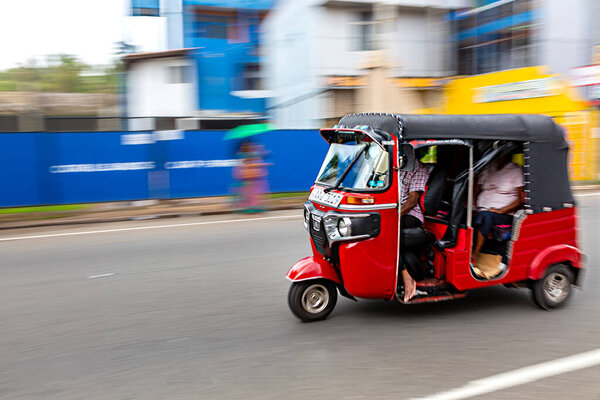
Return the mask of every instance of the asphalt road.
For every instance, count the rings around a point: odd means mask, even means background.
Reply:
[[[303,324],[289,312],[286,298],[289,284],[283,277],[293,263],[310,253],[299,210],[264,215],[270,217],[297,215],[289,218],[107,232],[0,242],[0,399],[406,399],[425,396],[459,387],[471,381],[523,367],[600,348],[600,195],[579,198],[583,245],[588,258],[583,290],[576,292],[567,307],[548,313],[532,306],[528,291],[495,287],[472,292],[467,298],[448,303],[402,306],[382,301],[350,301],[342,297],[330,318],[318,323]],[[600,366],[596,366],[474,397],[480,399],[600,399]],[[206,222],[237,217],[221,216],[58,228],[0,232],[0,238],[147,227],[156,225]]]

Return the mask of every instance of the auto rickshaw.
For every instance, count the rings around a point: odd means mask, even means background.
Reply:
[[[304,225],[309,234],[313,254],[297,262],[286,275],[292,282],[287,300],[293,313],[303,321],[326,319],[336,305],[338,294],[353,300],[358,298],[396,300],[403,304],[403,282],[399,274],[400,262],[409,263],[424,273],[416,285],[420,295],[410,300],[408,304],[441,301],[465,297],[469,290],[502,284],[508,287],[531,289],[533,303],[546,310],[563,305],[572,294],[572,286],[580,283],[583,256],[578,247],[576,207],[569,183],[567,165],[568,146],[562,129],[549,117],[536,115],[407,115],[371,113],[346,115],[332,128],[321,129],[320,133],[330,146],[304,208]],[[524,180],[522,207],[515,213],[510,226],[496,227],[499,234],[486,239],[482,252],[497,260],[498,267],[484,274],[471,260],[473,243],[474,185],[478,175],[496,159],[509,154],[520,157]],[[401,229],[400,172],[415,169],[415,151],[435,149],[435,163],[431,165],[427,186],[418,201],[426,218],[422,228]],[[401,247],[408,244],[420,250],[408,259],[402,257]]]

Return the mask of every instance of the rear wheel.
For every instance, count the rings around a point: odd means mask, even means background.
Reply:
[[[536,305],[543,309],[548,310],[562,306],[569,298],[572,291],[572,285],[574,281],[574,274],[565,264],[558,264],[550,267],[542,279],[534,282],[532,288],[532,299]]]
[[[333,282],[326,280],[313,280],[292,283],[288,295],[288,301],[290,308],[294,314],[304,322],[308,322],[320,320],[326,318],[333,310],[337,301],[337,288]]]

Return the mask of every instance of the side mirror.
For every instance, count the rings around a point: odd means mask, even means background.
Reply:
[[[413,146],[407,143],[400,145],[398,157],[399,157],[399,164],[400,170],[406,171],[410,171],[414,170],[416,163],[415,155]]]

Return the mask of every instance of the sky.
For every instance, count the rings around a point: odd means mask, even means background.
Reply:
[[[128,0],[0,0],[0,70],[11,68],[32,58],[43,58],[48,54],[65,53],[75,55],[88,64],[108,64],[114,56],[116,42],[122,40],[123,20]]]

